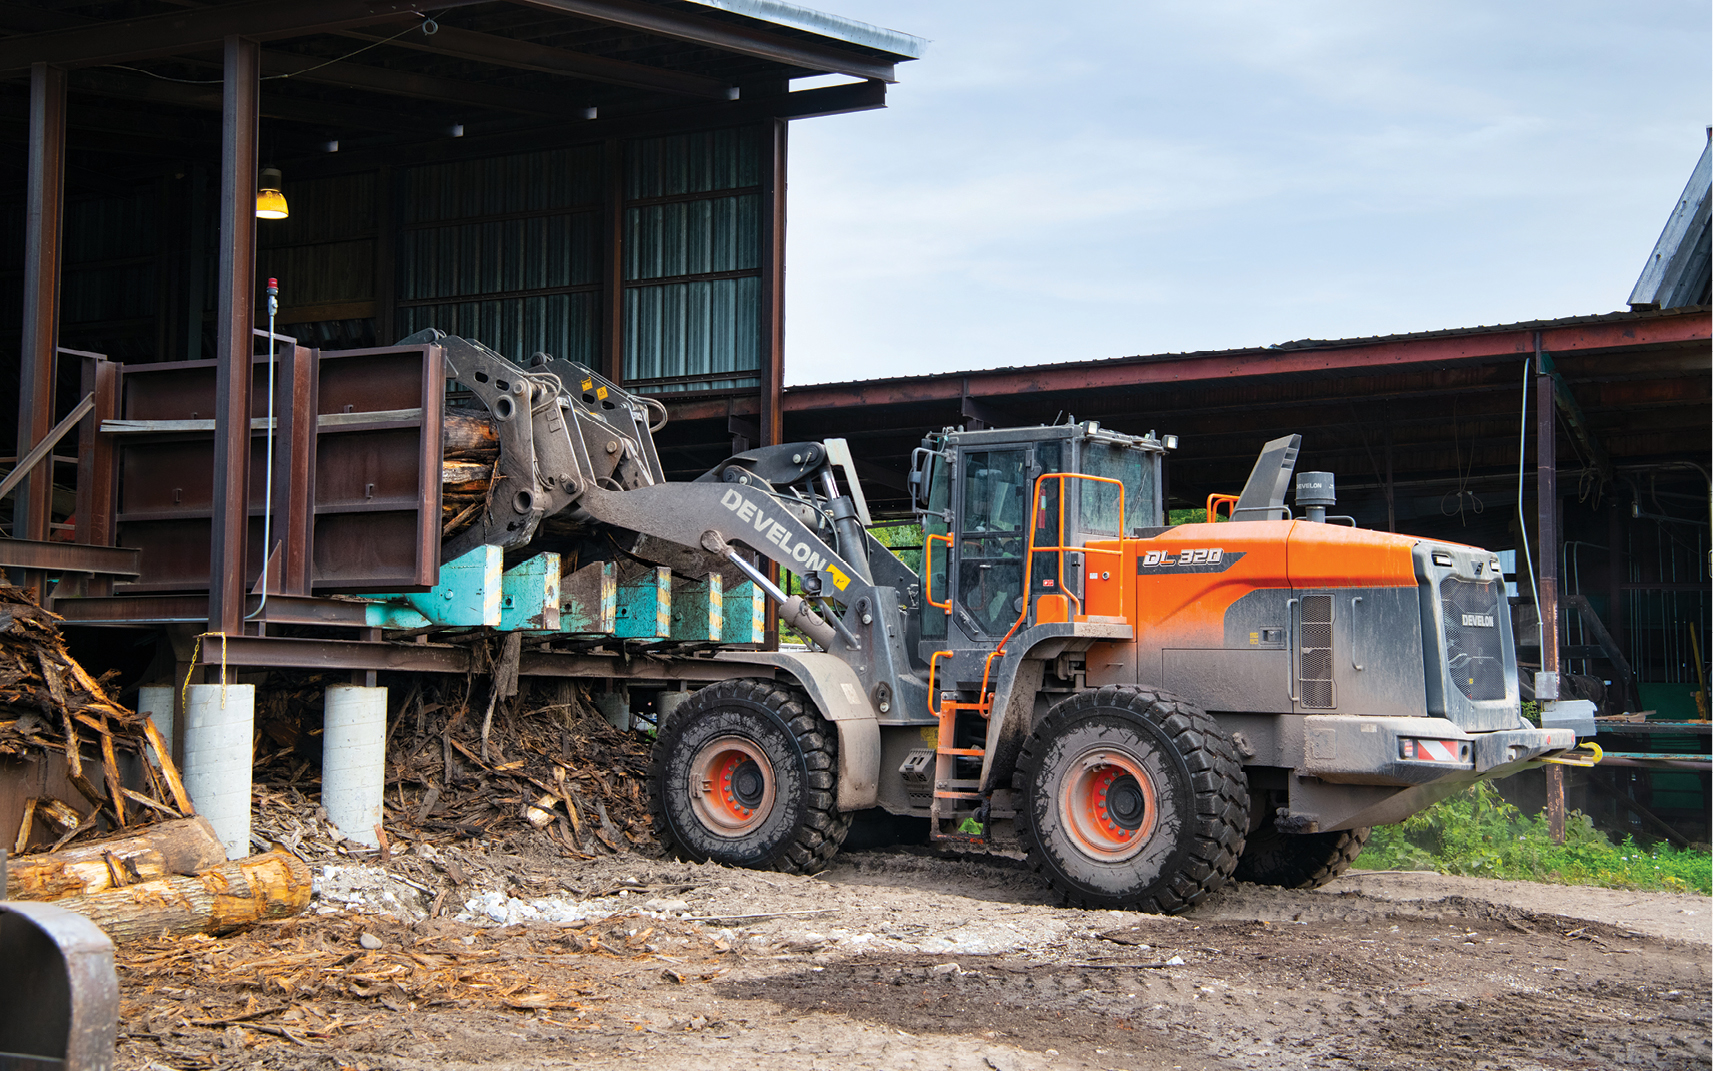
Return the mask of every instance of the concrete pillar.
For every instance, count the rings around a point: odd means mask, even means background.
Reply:
[[[255,690],[253,685],[214,685],[191,685],[187,705],[182,778],[197,812],[209,821],[231,859],[244,858],[250,851],[253,732]]]
[[[664,726],[665,722],[669,715],[690,698],[692,693],[688,691],[669,690],[660,692],[656,701],[656,712],[659,726]]]
[[[627,730],[631,728],[630,698],[628,689],[621,688],[615,691],[599,692],[594,694],[594,704],[608,722],[617,728]]]
[[[151,717],[162,739],[171,747],[174,739],[174,731],[176,700],[174,688],[170,685],[140,687],[136,712]]]
[[[332,684],[325,692],[322,776],[322,804],[335,827],[347,838],[374,849],[380,845],[375,828],[381,824],[385,773],[385,746],[387,707],[387,688]]]

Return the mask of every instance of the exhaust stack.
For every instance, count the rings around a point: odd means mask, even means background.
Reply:
[[[1304,472],[1296,476],[1296,505],[1302,510],[1307,520],[1319,523],[1326,523],[1328,508],[1336,505],[1334,474],[1327,472]]]

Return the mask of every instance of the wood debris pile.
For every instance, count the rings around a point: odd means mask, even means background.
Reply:
[[[117,704],[103,683],[91,677],[68,653],[58,630],[58,616],[38,606],[27,592],[12,586],[0,586],[0,758],[18,758],[53,765],[45,780],[51,784],[62,779],[70,790],[27,799],[18,827],[2,831],[5,847],[18,856],[32,850],[55,850],[86,834],[114,829],[129,829],[192,814],[191,804],[171,760],[170,749],[150,720]]]
[[[385,918],[330,915],[287,920],[226,938],[196,937],[124,946],[119,955],[122,998],[119,1056],[126,1066],[149,1066],[152,1060],[182,1070],[265,1061],[264,1050],[354,1048],[365,1033],[384,1033],[399,1013],[474,1010],[530,1013],[537,1021],[574,1029],[598,1027],[613,970],[629,971],[633,962],[654,964],[638,968],[657,976],[660,961],[654,954],[668,924],[686,955],[718,948],[691,928],[628,915],[568,926],[518,927],[475,933],[449,922],[406,924]]]
[[[553,846],[560,854],[578,858],[654,848],[645,792],[651,739],[611,727],[576,686],[522,686],[517,696],[490,706],[490,679],[477,674],[469,678],[401,678],[391,684],[383,829],[390,838],[445,843],[453,840],[522,838]],[[309,857],[353,853],[319,811],[322,703],[325,688],[342,677],[274,671],[257,689],[258,748],[255,771],[258,831]]]

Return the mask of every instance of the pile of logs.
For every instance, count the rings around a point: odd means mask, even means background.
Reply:
[[[200,933],[224,934],[258,922],[297,915],[308,905],[313,887],[311,874],[303,861],[282,849],[228,863],[224,848],[205,819],[192,817],[154,824],[139,833],[123,832],[56,851],[25,855],[9,861],[6,870],[6,899],[48,901],[91,918],[116,943]]]
[[[496,471],[499,444],[486,411],[449,407],[443,412],[442,539],[448,538],[474,522],[486,508]]]
[[[66,791],[27,797],[16,829],[0,829],[12,857],[4,868],[6,899],[47,900],[90,917],[117,942],[168,935],[226,932],[260,920],[296,914],[307,906],[312,887],[310,872],[299,859],[281,850],[231,863],[207,821],[196,816],[166,744],[151,719],[124,708],[66,652],[54,616],[20,589],[0,585],[0,760],[5,760],[6,774],[24,783],[68,786]]]

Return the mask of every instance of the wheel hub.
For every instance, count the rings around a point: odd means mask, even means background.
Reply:
[[[689,797],[693,813],[707,829],[720,836],[741,837],[761,825],[771,812],[775,796],[775,785],[771,765],[757,744],[741,736],[723,736],[705,743],[695,754],[689,769]]]
[[[1138,758],[1121,751],[1103,748],[1090,750],[1073,762],[1062,783],[1059,803],[1074,845],[1085,855],[1102,862],[1119,862],[1136,854],[1148,840],[1157,823],[1157,792],[1153,780]]]

